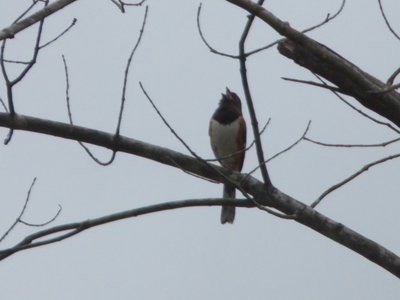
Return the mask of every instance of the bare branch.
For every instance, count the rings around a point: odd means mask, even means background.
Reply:
[[[70,104],[70,100],[69,91],[70,87],[69,78],[68,68],[66,60],[63,54],[62,56],[66,80],[66,99],[68,115],[69,121],[71,125],[74,125]],[[102,166],[106,166],[110,164],[114,161],[116,154],[116,150],[113,151],[111,157],[107,162],[103,162],[98,159],[90,150],[85,144],[79,141],[78,142],[78,143],[85,151],[93,161]]]
[[[309,142],[315,144],[322,146],[329,147],[348,148],[366,148],[381,147],[385,147],[392,144],[397,142],[400,141],[400,138],[393,139],[385,142],[372,144],[337,144],[321,142],[312,139],[304,136],[304,140]]]
[[[8,114],[8,109],[5,103],[1,97],[0,98],[0,102],[3,107],[6,113],[7,112]]]
[[[207,164],[204,159],[203,159],[192,150],[191,148],[179,135],[169,123],[157,107],[152,99],[144,88],[143,83],[139,82],[140,87],[142,91],[156,112],[163,122],[171,132],[187,150],[188,150],[191,155],[200,161],[205,162],[207,166]]]
[[[30,63],[29,62],[17,60],[4,59],[3,61],[7,63],[18,64],[26,65]]]
[[[2,242],[8,235],[15,227],[21,220],[22,217],[25,211],[30,198],[30,195],[33,187],[36,181],[36,178],[34,178],[29,189],[23,206],[18,216],[15,220],[14,222],[2,236],[1,235],[0,242]]]
[[[346,100],[339,94],[336,91],[332,90],[330,91],[335,94],[336,98],[337,97],[343,102],[358,113],[375,123],[381,125],[385,126],[389,128],[397,133],[400,133],[400,131],[389,123],[384,122],[372,117],[361,110],[357,108],[348,101]],[[316,74],[313,75],[318,79],[324,84],[326,84],[326,83],[321,77]]]
[[[279,156],[290,150],[300,143],[301,141],[306,139],[306,136],[310,128],[311,124],[311,120],[310,120],[307,125],[301,137],[300,137],[294,142],[290,145],[284,149],[275,154],[263,162],[263,164],[267,164],[268,163]],[[248,175],[250,175],[254,173],[260,167],[258,164],[258,166],[249,172]]]
[[[306,84],[323,88],[333,91],[341,93],[345,93],[340,88],[332,86],[329,86],[329,85],[325,83],[321,84],[316,82],[303,80],[290,78],[284,77],[280,77],[284,80],[293,82]]]
[[[400,94],[394,91],[381,95],[372,95],[370,91],[378,91],[385,87],[384,83],[359,68],[332,50],[291,27],[288,23],[281,20],[263,7],[252,1],[248,0],[225,0],[255,15],[270,26],[276,31],[287,38],[278,44],[278,51],[283,55],[293,60],[298,64],[325,78],[343,90],[349,93],[363,105],[384,117],[400,127]]]
[[[135,3],[127,3],[121,0],[111,0],[111,2],[112,2],[120,9],[122,13],[125,13],[125,6],[140,6],[147,0],[143,0],[139,2]]]
[[[39,49],[45,48],[46,47],[57,40],[64,35],[76,24],[77,20],[78,19],[74,18],[71,24],[64,30],[58,35],[54,38],[46,43],[40,46]]]
[[[212,206],[231,205],[239,207],[255,207],[249,200],[229,200],[216,198],[214,199],[198,199],[177,201],[157,204],[148,206],[125,211],[81,222],[60,225],[34,233],[24,238],[23,240],[13,247],[6,249],[0,251],[0,260],[7,258],[7,257],[20,251],[33,248],[58,242],[93,227],[117,221],[157,212],[170,210],[187,207]],[[47,237],[58,233],[62,235],[51,238]]]
[[[265,184],[250,176],[234,172],[228,172],[224,168],[209,164],[205,165],[197,159],[166,148],[160,147],[122,136],[121,135],[118,147],[120,152],[127,153],[149,159],[169,166],[176,167],[174,161],[187,171],[219,182],[227,182],[221,173],[225,174],[235,182],[240,182],[241,188],[256,199],[258,203],[271,207],[287,215],[296,215],[295,221],[300,223],[355,251],[400,278],[400,258],[389,250],[354,231],[340,223],[336,222],[277,189],[273,188],[272,193],[267,193]],[[64,123],[20,115],[16,115],[12,117],[8,114],[0,112],[0,126],[39,133],[88,143],[113,150],[115,146],[113,134]],[[3,258],[16,252],[3,251],[1,254]]]
[[[399,40],[400,40],[400,37],[395,31],[392,27],[389,21],[384,12],[383,7],[381,1],[382,0],[378,0],[379,6],[382,16],[383,17],[386,24],[391,33]]]
[[[328,13],[325,19],[325,20],[318,24],[310,27],[300,32],[305,33],[306,33],[318,28],[324,25],[334,19],[341,14],[344,8],[346,0],[343,0],[339,8],[332,16]]]
[[[263,150],[259,133],[258,123],[253,102],[248,81],[247,74],[245,46],[246,41],[256,15],[252,14],[253,15],[248,16],[248,20],[246,24],[239,42],[239,51],[240,71],[242,82],[242,84],[247,104],[251,120],[251,123],[255,140],[256,149],[258,161],[260,166],[260,170],[265,184],[268,189],[272,188],[272,183],[270,178],[266,166],[262,163],[265,161],[264,156]],[[265,0],[258,0],[257,5],[262,6]]]
[[[325,19],[321,22],[308,28],[301,31],[303,34],[311,31],[320,27],[321,27],[334,19],[338,16],[340,15],[344,8],[346,0],[343,0],[337,12],[332,15],[332,16],[328,13]],[[251,51],[247,52],[246,55],[247,57],[257,53],[268,49],[278,44],[284,40],[285,39],[279,39],[267,45]]]
[[[19,222],[27,226],[34,227],[43,227],[51,223],[57,219],[57,218],[60,214],[62,210],[62,206],[60,205],[58,205],[58,209],[56,213],[52,218],[45,222],[41,223],[33,223],[27,222],[21,219],[20,218]]]
[[[31,59],[21,73],[15,79],[11,81],[11,86],[13,86],[17,84],[22,80],[35,64],[40,50],[40,44],[44,22],[44,18],[43,20],[39,21],[38,32],[37,30],[36,41],[34,47],[33,54]],[[46,7],[47,7],[49,1],[44,1],[45,8]],[[11,108],[10,107],[10,112],[12,112]]]
[[[332,192],[341,187],[347,183],[351,181],[363,173],[367,171],[372,167],[393,159],[400,157],[400,154],[396,154],[378,160],[373,162],[366,165],[358,171],[340,182],[334,185],[328,189],[317,198],[310,206],[310,207],[314,208],[328,195]]]
[[[40,10],[36,12],[22,20],[15,23],[6,28],[2,29],[0,32],[0,40],[12,38],[19,32],[25,29],[34,24],[43,20],[50,15],[62,9],[68,5],[78,0],[59,0],[54,2]]]
[[[122,91],[120,110],[116,129],[114,137],[114,141],[116,146],[109,160],[105,162],[100,161],[89,149],[86,145],[78,141],[79,145],[84,149],[91,159],[101,166],[107,166],[113,163],[115,159],[117,151],[118,151],[117,146],[119,141],[120,131],[122,120],[124,108],[124,104],[126,100],[126,92],[127,84],[129,73],[130,68],[133,57],[141,41],[146,23],[148,12],[148,6],[146,6],[145,12],[139,36],[133,49],[129,57],[127,62],[126,67],[124,74],[124,79]],[[64,56],[62,56],[64,67],[66,79],[66,99],[69,121],[72,126],[73,124],[72,114],[71,112],[69,92],[70,87],[69,80],[68,69],[66,61]]]
[[[198,8],[197,15],[197,26],[200,37],[203,42],[208,48],[212,53],[226,57],[237,59],[240,56],[224,53],[219,51],[214,48],[208,43],[203,34],[200,23],[200,16],[202,7],[202,3],[200,3]]]
[[[3,40],[0,57],[0,64],[3,76],[5,80],[7,93],[8,107],[11,116],[15,115],[15,112],[13,96],[13,87],[21,81],[27,74],[35,64],[40,50],[39,46],[41,38],[44,21],[42,18],[39,23],[37,35],[32,58],[26,65],[20,74],[14,79],[10,81],[4,62],[4,57],[6,42],[6,40]],[[3,143],[6,145],[11,141],[13,134],[13,129],[10,129],[8,134]],[[48,6],[48,0],[43,1],[45,8]],[[29,8],[26,13],[31,9]],[[1,37],[1,31],[0,34]]]
[[[123,113],[125,100],[126,100],[126,91],[129,73],[130,68],[133,57],[142,39],[147,19],[148,11],[148,6],[146,6],[145,12],[139,36],[133,49],[132,50],[128,59],[124,75],[124,80],[121,99],[121,105],[118,120],[116,132],[116,136],[118,136],[120,132],[120,128],[122,120]]]
[[[39,1],[40,0],[33,0],[29,7],[12,23],[14,24],[16,23],[32,10]]]
[[[395,70],[393,74],[389,77],[386,83],[386,84],[390,86],[394,84],[393,83],[395,79],[398,75],[399,73],[400,75],[400,66],[399,68]]]
[[[385,94],[395,90],[399,88],[400,88],[400,83],[397,83],[399,84],[392,85],[382,89],[379,91],[371,91],[372,94]]]

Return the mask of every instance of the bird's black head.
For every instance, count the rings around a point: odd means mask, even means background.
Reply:
[[[222,124],[228,124],[240,117],[242,115],[241,104],[240,98],[236,94],[232,92],[226,87],[226,94],[222,94],[222,98],[219,103],[219,106],[213,115],[213,119],[217,121]]]
[[[241,103],[240,99],[236,93],[232,92],[227,88],[226,89],[226,93],[224,94],[222,94],[222,98],[220,101],[220,106],[226,106],[235,107],[241,114],[242,109],[241,108]]]

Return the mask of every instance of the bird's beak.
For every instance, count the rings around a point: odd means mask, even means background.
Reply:
[[[226,94],[222,94],[224,98],[226,98],[232,100],[233,98],[233,93],[230,91],[228,87],[226,87]]]

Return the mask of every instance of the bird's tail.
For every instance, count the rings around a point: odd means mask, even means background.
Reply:
[[[221,222],[222,224],[229,223],[233,223],[235,216],[235,206],[222,206],[221,217]],[[228,199],[235,199],[235,187],[232,185],[228,184],[224,184],[223,197],[223,198]]]

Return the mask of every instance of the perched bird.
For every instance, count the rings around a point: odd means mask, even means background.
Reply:
[[[209,126],[209,133],[211,146],[215,156],[223,167],[227,168],[234,171],[240,172],[244,162],[246,142],[246,124],[242,114],[241,103],[240,98],[226,87],[226,94],[222,94],[222,98],[219,103],[218,107],[212,116]],[[235,206],[223,206],[221,214],[221,223],[233,223],[235,216]],[[224,184],[223,196],[224,198],[235,199],[235,187],[231,184]]]

